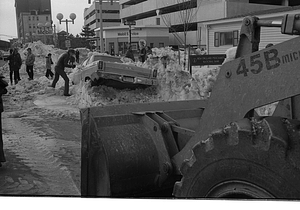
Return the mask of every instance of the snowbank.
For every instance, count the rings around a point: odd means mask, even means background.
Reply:
[[[152,53],[144,63],[138,62],[132,62],[131,59],[121,58],[123,62],[129,65],[134,65],[158,70],[158,79],[159,83],[157,87],[152,87],[144,89],[128,90],[119,90],[109,87],[103,86],[91,87],[89,83],[83,82],[77,85],[71,85],[71,79],[78,69],[65,69],[70,79],[70,92],[72,96],[67,98],[63,97],[64,80],[60,77],[55,89],[47,87],[53,82],[45,78],[45,56],[51,52],[54,63],[61,54],[66,51],[57,49],[52,46],[39,42],[29,43],[19,50],[19,52],[24,60],[29,46],[36,56],[35,68],[35,74],[39,75],[35,80],[29,81],[26,79],[22,80],[17,84],[8,88],[12,96],[12,100],[24,100],[24,98],[32,98],[43,95],[50,97],[62,97],[70,107],[82,108],[94,106],[104,106],[117,104],[134,103],[141,103],[167,101],[172,101],[196,99],[204,99],[208,98],[218,75],[219,71],[219,67],[212,68],[204,67],[193,67],[193,76],[188,72],[184,64],[184,53],[179,53],[171,50],[171,48],[153,48]],[[87,49],[79,48],[80,56],[80,60],[84,59],[92,54]],[[236,48],[231,48],[226,53],[227,57],[226,62],[234,59]],[[8,66],[6,65],[1,71],[8,79]],[[269,109],[264,108],[261,112],[265,113]],[[25,65],[23,65],[20,71],[25,71]],[[55,108],[55,112],[60,113]]]

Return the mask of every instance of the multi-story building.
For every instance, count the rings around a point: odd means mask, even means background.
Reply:
[[[188,21],[189,25],[186,35],[186,43],[199,46],[206,46],[206,35],[204,26],[201,22],[226,18],[258,11],[273,9],[281,7],[300,5],[299,0],[120,0],[120,17],[122,21],[136,21],[136,25],[166,25],[169,29],[169,41],[171,45],[184,44],[179,40],[184,40],[184,30],[185,32],[184,22]],[[188,3],[190,12],[196,14],[189,19],[189,20],[182,18],[183,13],[183,8],[188,8],[184,5]]]
[[[95,39],[96,43],[98,50],[99,48],[100,44],[99,42],[100,32],[101,31],[97,30],[100,26],[100,10],[102,7],[102,25],[103,27],[114,26],[119,26],[121,22],[120,17],[120,9],[119,0],[102,0],[102,4],[101,5],[99,0],[94,0],[92,4],[89,8],[85,8],[84,11],[84,25],[89,27],[89,29],[94,30],[95,30],[97,39],[96,37]]]
[[[15,0],[16,15],[17,25],[18,30],[17,31],[19,40],[23,43],[38,40],[40,40],[48,44],[53,44],[52,16],[51,15],[51,0]]]

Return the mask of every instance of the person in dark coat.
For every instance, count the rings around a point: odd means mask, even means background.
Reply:
[[[141,62],[145,62],[146,58],[146,50],[144,42],[140,42],[140,50],[139,59]]]
[[[150,57],[151,54],[152,56],[152,51],[150,47],[148,45],[146,48],[146,58]]]
[[[79,63],[79,54],[80,56],[79,50],[76,50],[75,57],[76,55],[76,62]]]
[[[10,55],[9,55],[7,59],[9,60],[10,76],[10,82],[12,86],[13,84],[13,78],[15,82],[16,85],[20,79],[19,70],[22,64],[22,60],[17,48],[16,47]]]
[[[1,114],[4,110],[3,105],[2,95],[7,93],[7,88],[6,90],[7,85],[8,85],[6,81],[3,80],[4,77],[2,76],[0,76],[0,133],[1,131],[0,140],[0,167],[2,167],[2,163],[7,161],[6,160],[4,153],[3,146],[2,125],[2,118]]]
[[[132,46],[129,46],[127,51],[125,57],[132,59],[134,62],[135,60],[133,52],[132,47]]]
[[[60,56],[55,66],[55,74],[54,79],[51,86],[49,86],[55,88],[55,86],[59,79],[59,76],[61,76],[65,81],[64,96],[70,96],[69,91],[69,79],[67,75],[64,70],[66,68],[64,67],[74,68],[77,66],[72,63],[75,61],[75,50],[71,49],[67,52],[65,53]]]

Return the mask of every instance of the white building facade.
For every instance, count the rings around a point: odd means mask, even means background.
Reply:
[[[121,22],[120,15],[120,8],[119,1],[117,0],[102,0],[102,4],[101,5],[99,0],[94,0],[89,8],[85,8],[84,11],[84,25],[89,27],[91,30],[95,30],[96,36],[98,38],[95,38],[96,43],[98,50],[100,46],[99,39],[100,35],[100,31],[95,29],[100,28],[100,20],[101,16],[100,9],[102,9],[102,23],[103,27],[114,26],[120,26]]]
[[[125,21],[136,21],[137,25],[164,25],[170,28],[171,26],[175,26],[179,29],[174,34],[170,29],[169,39],[170,45],[182,45],[183,35],[184,35],[182,26],[184,21],[181,17],[182,13],[182,4],[185,2],[192,2],[190,11],[195,14],[189,21],[190,25],[187,35],[187,44],[199,46],[206,46],[207,36],[205,26],[201,23],[204,21],[213,20],[232,17],[258,11],[273,9],[283,7],[299,5],[300,1],[290,0],[120,0],[120,17],[123,23]],[[178,39],[179,36],[182,39]]]
[[[18,21],[19,34],[20,38],[22,41],[22,43],[31,42],[39,40],[46,44],[53,44],[54,42],[53,38],[54,38],[52,25],[52,21],[51,12],[48,12],[40,13],[37,11],[32,11],[30,12],[24,12],[20,13],[20,15],[17,21]]]
[[[209,54],[224,54],[225,51],[230,48],[237,45],[237,42],[234,42],[226,37],[226,34],[236,33],[238,38],[242,24],[243,16],[238,17],[228,18],[204,22],[201,24],[205,25],[205,31],[207,39],[207,50]],[[275,45],[276,44],[286,41],[296,37],[291,35],[281,34],[281,27],[261,27],[260,40],[259,49],[265,48],[267,44],[271,43]],[[289,8],[283,8],[261,12],[252,13],[251,15],[255,16],[262,20],[275,21],[280,22],[285,14],[300,14],[300,6]]]

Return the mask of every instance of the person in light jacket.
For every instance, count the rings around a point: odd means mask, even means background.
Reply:
[[[45,76],[49,79],[50,76],[51,78],[52,80],[54,75],[54,74],[51,70],[51,64],[53,64],[52,57],[51,59],[51,54],[50,52],[46,58],[46,74]]]
[[[29,77],[28,79],[31,80],[33,80],[34,73],[33,72],[33,68],[35,60],[35,56],[36,55],[32,54],[31,48],[28,48],[27,51],[28,52],[27,57],[25,62],[26,66],[26,71]]]

